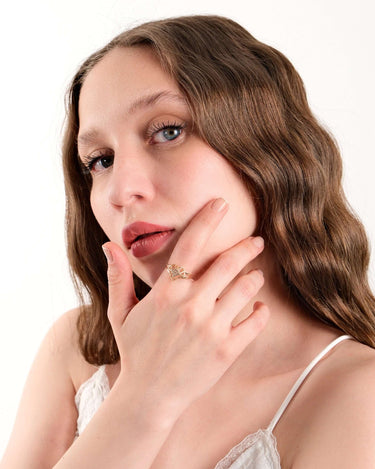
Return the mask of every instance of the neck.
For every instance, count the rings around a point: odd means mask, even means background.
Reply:
[[[265,283],[258,295],[247,307],[242,310],[233,323],[235,325],[242,321],[252,312],[254,303],[258,301],[265,303],[270,309],[270,317],[265,328],[259,335],[244,351],[230,369],[232,373],[237,371],[253,380],[304,368],[316,354],[320,352],[328,343],[340,335],[340,331],[325,324],[316,318],[312,317],[291,295],[289,290],[282,278],[280,270],[269,253],[264,253],[259,258],[256,265],[251,265],[251,269],[260,268],[265,274]]]

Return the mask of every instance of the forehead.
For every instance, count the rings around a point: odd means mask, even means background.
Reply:
[[[87,75],[82,86],[79,101],[79,108],[80,120],[93,113],[103,112],[120,105],[129,107],[146,95],[150,96],[159,93],[181,95],[177,83],[163,70],[151,49],[146,47],[138,47],[122,48],[118,47],[109,52]]]

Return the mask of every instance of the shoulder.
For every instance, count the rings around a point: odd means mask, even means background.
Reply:
[[[79,339],[77,323],[80,312],[80,308],[76,308],[66,312],[57,319],[48,332],[42,344],[41,349],[42,353],[46,354],[69,376],[76,391],[83,382],[90,377],[97,367],[86,362],[79,348]]]
[[[25,384],[12,434],[4,457],[5,467],[52,467],[70,445],[74,438],[77,422],[77,411],[74,400],[75,395],[79,381],[84,374],[89,375],[91,365],[86,363],[79,350],[76,323],[79,314],[79,310],[73,310],[64,314],[55,322],[47,333],[37,353]]]
[[[70,310],[60,316],[53,324],[49,330],[45,338],[45,344],[54,355],[64,355],[69,350],[74,351],[78,344],[78,338],[76,325],[79,314],[79,307],[74,309]]]
[[[373,403],[373,399],[375,388],[375,351],[374,349],[353,340],[348,340],[333,351],[332,356],[327,358],[320,368],[316,370],[316,378],[313,384],[315,390],[321,389],[322,392],[318,393],[317,404],[328,408],[333,412],[343,410],[343,404],[347,404],[349,400],[351,404],[343,413],[343,417],[348,413],[357,405],[360,404],[363,410],[363,404],[367,403],[369,407],[375,411],[375,403]]]
[[[314,372],[306,386],[303,398],[304,406],[301,410],[302,424],[298,447],[292,467],[298,468],[303,467],[307,469],[311,467],[329,468],[334,467],[349,468],[359,466],[363,469],[375,467],[375,398],[375,350],[357,342],[350,340],[340,345]]]
[[[70,368],[71,363],[78,358],[79,351],[78,342],[78,334],[76,324],[79,314],[79,309],[77,308],[67,312],[58,318],[52,325],[48,331],[42,342],[38,352],[37,358],[45,357],[52,361],[58,362],[66,369]]]

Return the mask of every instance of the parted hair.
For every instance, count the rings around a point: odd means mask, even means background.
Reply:
[[[63,159],[66,193],[66,220],[68,256],[74,281],[83,303],[77,324],[81,351],[88,362],[95,364],[114,363],[119,359],[118,349],[107,317],[108,295],[105,259],[101,247],[108,239],[93,215],[90,204],[91,176],[83,171],[77,152],[77,136],[79,128],[78,106],[81,87],[91,69],[111,50],[118,47],[148,47],[154,52],[164,70],[176,81],[190,108],[195,133],[231,163],[253,196],[259,219],[257,233],[263,236],[273,252],[291,296],[311,315],[369,345],[375,347],[375,300],[368,285],[367,273],[369,258],[368,242],[362,225],[348,205],[342,190],[342,162],[335,140],[311,113],[302,80],[288,59],[277,50],[257,40],[240,25],[229,19],[216,16],[188,16],[149,22],[122,33],[86,60],[75,75],[67,94],[67,116],[63,148]],[[141,299],[150,288],[134,275],[137,296]]]

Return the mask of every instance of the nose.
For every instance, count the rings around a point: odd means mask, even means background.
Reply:
[[[115,155],[114,161],[109,182],[109,200],[112,206],[119,208],[126,207],[138,201],[144,201],[151,200],[154,196],[153,171],[152,164],[147,156],[143,156],[138,153],[133,152],[131,155],[122,153]]]

